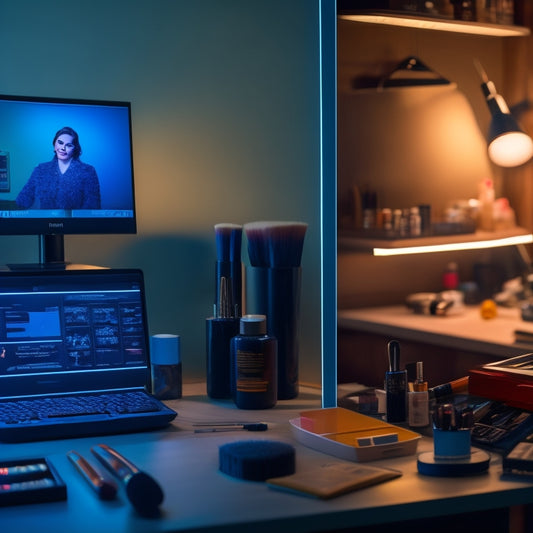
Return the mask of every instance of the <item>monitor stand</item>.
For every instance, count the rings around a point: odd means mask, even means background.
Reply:
[[[7,266],[10,271],[31,271],[54,270],[60,271],[67,270],[76,270],[101,269],[105,267],[81,264],[75,264],[65,261],[64,246],[64,236],[60,234],[45,234],[39,236],[39,263],[31,263],[9,264]]]

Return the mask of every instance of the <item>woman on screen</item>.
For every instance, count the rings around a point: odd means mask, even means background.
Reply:
[[[51,161],[39,164],[34,170],[17,197],[16,202],[19,207],[27,209],[100,209],[100,186],[96,171],[93,166],[83,163],[79,158],[82,152],[77,132],[69,127],[63,127],[54,135],[53,144],[55,155]]]

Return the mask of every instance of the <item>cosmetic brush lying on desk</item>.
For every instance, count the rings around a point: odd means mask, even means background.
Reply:
[[[106,468],[124,484],[129,501],[140,515],[149,517],[156,516],[159,511],[159,506],[165,497],[159,484],[148,474],[140,470],[118,452],[112,448],[104,444],[100,444],[90,448],[93,454]]]

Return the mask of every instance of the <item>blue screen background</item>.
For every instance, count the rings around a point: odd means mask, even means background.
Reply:
[[[0,151],[9,152],[11,188],[9,192],[0,193],[0,199],[14,200],[37,164],[52,160],[54,155],[52,143],[56,132],[65,126],[69,126],[78,132],[82,153],[80,160],[95,167],[100,183],[102,209],[134,209],[129,111],[126,106],[111,105],[22,101],[0,100]]]

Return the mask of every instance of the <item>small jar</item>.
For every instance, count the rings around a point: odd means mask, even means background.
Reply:
[[[152,336],[150,341],[151,345],[151,358],[152,390],[153,394],[157,399],[164,400],[178,399],[182,397],[182,372],[180,336],[172,334],[158,334]]]
[[[442,286],[444,290],[457,290],[459,286],[459,280],[458,265],[454,261],[448,263],[443,273],[442,278]]]
[[[273,337],[267,335],[266,320],[266,315],[245,315],[240,320],[239,335],[232,338],[230,343],[232,375],[231,380],[232,398],[239,409],[264,409],[273,407],[277,400],[277,340]]]

